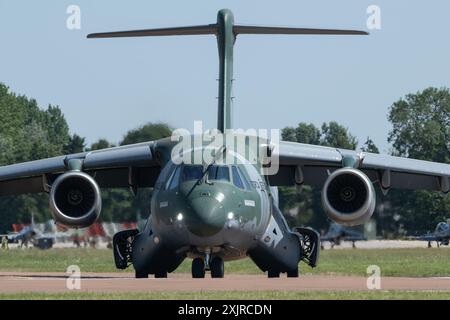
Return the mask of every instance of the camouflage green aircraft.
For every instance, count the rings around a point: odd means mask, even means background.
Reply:
[[[370,218],[375,208],[375,183],[385,192],[391,188],[426,189],[449,193],[450,165],[288,142],[273,143],[275,139],[232,132],[232,102],[233,50],[237,35],[245,34],[353,35],[367,35],[360,31],[296,28],[245,26],[235,24],[232,12],[226,9],[218,12],[217,23],[197,26],[91,34],[88,38],[200,35],[216,35],[218,44],[220,65],[217,133],[225,133],[220,143],[191,134],[138,144],[11,165],[0,168],[0,196],[48,192],[51,212],[56,222],[71,227],[85,227],[97,220],[101,211],[100,188],[130,188],[134,193],[140,188],[152,187],[151,214],[143,230],[130,230],[114,235],[114,252],[117,268],[125,268],[132,263],[137,278],[144,278],[151,274],[161,278],[172,272],[187,258],[192,258],[192,277],[205,278],[205,271],[210,271],[213,278],[224,277],[224,261],[250,257],[258,267],[272,278],[286,272],[288,277],[297,277],[299,261],[304,261],[312,267],[316,265],[320,243],[318,234],[310,228],[289,228],[277,204],[276,186],[314,185],[323,187],[322,203],[330,219],[344,225],[362,224]],[[245,148],[239,148],[232,144],[236,140],[243,142]],[[191,147],[179,148],[185,142],[192,142]]]

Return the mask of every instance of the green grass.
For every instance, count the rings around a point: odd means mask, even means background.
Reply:
[[[28,293],[6,294],[0,294],[0,300],[80,300],[278,300],[276,299],[285,300],[406,300],[411,299],[418,300],[446,300],[450,299],[450,292],[434,292],[424,291],[420,292],[408,291],[375,291],[371,292],[363,291],[346,291],[340,292],[336,291],[324,292],[320,291],[302,292],[277,292],[269,291],[253,292],[249,291],[243,292],[230,291],[226,292],[219,292],[167,292],[125,293],[94,293],[90,292],[82,293]]]
[[[359,249],[337,250],[328,250],[322,251],[318,266],[312,273],[352,275],[366,276],[366,270],[369,265],[377,265],[381,268],[382,276],[401,276],[420,277],[443,276],[450,276],[450,250],[443,248],[409,248],[405,249],[381,249],[367,250]]]
[[[305,274],[351,275],[366,276],[366,270],[369,265],[378,265],[381,269],[383,276],[408,276],[415,277],[450,276],[450,250],[444,248],[438,249],[416,248],[418,249],[378,249],[368,250],[358,249],[326,250],[321,252],[319,264],[315,270],[301,263],[301,273]],[[111,250],[80,249],[54,249],[45,251],[34,249],[0,251],[0,271],[14,271],[19,272],[23,271],[36,272],[65,272],[69,265],[78,265],[83,272],[121,272],[114,267],[113,255]],[[249,274],[261,274],[260,270],[248,259],[225,263],[226,273]],[[183,273],[190,273],[190,260],[186,260],[176,271]],[[134,272],[131,267],[126,272]]]

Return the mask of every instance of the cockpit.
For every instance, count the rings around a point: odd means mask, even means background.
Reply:
[[[232,184],[237,187],[244,190],[250,190],[250,184],[239,166],[233,165],[210,165],[205,168],[203,165],[189,165],[183,164],[176,166],[166,183],[166,190],[175,190],[180,184],[188,182],[195,182],[198,184],[206,183],[211,185],[217,182],[228,183]]]
[[[438,232],[448,232],[450,228],[448,224],[444,222],[439,222],[436,228],[437,233]]]

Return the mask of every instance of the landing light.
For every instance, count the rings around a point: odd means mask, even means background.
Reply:
[[[177,220],[178,221],[182,221],[183,219],[183,214],[182,213],[178,213],[177,218],[176,216]]]
[[[234,219],[234,213],[233,212],[229,212],[227,216],[228,219],[230,220]]]

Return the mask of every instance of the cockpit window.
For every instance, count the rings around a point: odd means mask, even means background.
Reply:
[[[172,190],[178,187],[180,178],[180,174],[181,170],[179,166],[177,166],[175,170],[172,174],[167,186],[166,189],[171,190]]]
[[[234,166],[232,166],[232,171],[233,181],[234,185],[241,189],[245,189],[245,187],[240,175],[238,171],[238,168]]]
[[[230,181],[230,177],[229,168],[228,166],[223,166],[213,165],[209,167],[208,172],[208,180],[228,181]]]
[[[196,181],[201,179],[203,174],[203,166],[199,165],[185,165],[183,168],[182,181],[189,181],[196,180]]]
[[[444,222],[439,222],[441,223],[438,223],[436,230],[439,232],[447,232],[449,230],[449,226],[448,224]]]

